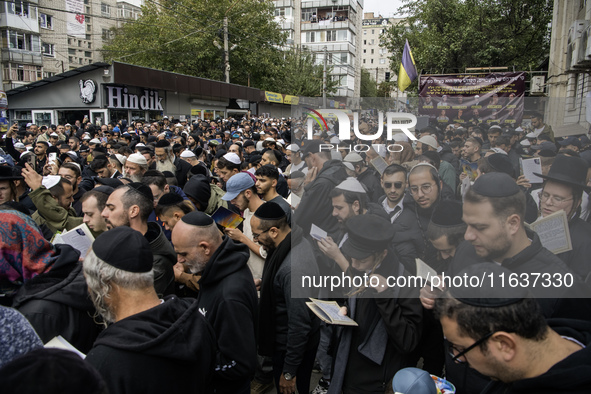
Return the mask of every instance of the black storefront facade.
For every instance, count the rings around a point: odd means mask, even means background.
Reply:
[[[128,120],[159,121],[164,115],[170,118],[191,120],[235,116],[241,116],[249,111],[253,114],[272,111],[270,116],[283,116],[290,111],[290,105],[272,106],[266,100],[264,91],[253,88],[115,62],[114,64],[96,63],[60,74],[8,91],[8,114],[10,122],[18,121],[21,126],[31,123],[43,125],[72,123],[87,116],[93,124],[103,124],[124,119]]]

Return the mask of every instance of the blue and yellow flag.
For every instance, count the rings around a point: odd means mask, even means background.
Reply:
[[[398,81],[398,88],[402,93],[418,76],[413,56],[412,55],[408,41],[407,39],[404,48],[399,72]]]

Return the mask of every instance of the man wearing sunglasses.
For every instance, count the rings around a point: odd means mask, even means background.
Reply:
[[[381,186],[384,191],[385,195],[380,198],[378,202],[380,203],[389,216],[392,223],[400,216],[404,208],[403,199],[407,185],[406,178],[407,173],[405,168],[396,164],[392,164],[385,169],[381,177]]]
[[[587,321],[564,319],[547,321],[538,302],[527,289],[522,287],[506,288],[496,287],[489,282],[477,289],[465,287],[453,288],[435,301],[435,313],[441,323],[448,345],[449,356],[453,362],[469,366],[492,379],[482,393],[587,393],[591,385],[591,324]],[[472,266],[463,272],[469,275],[510,275],[509,271],[495,263],[480,263]]]

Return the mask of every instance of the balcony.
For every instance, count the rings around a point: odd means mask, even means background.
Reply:
[[[2,63],[11,62],[11,63],[26,64],[41,66],[43,65],[43,61],[42,54],[33,52],[13,49],[6,48],[2,48],[1,53],[1,59]]]
[[[355,25],[350,19],[345,21],[333,22],[332,21],[308,22],[301,22],[301,29],[304,33],[304,31],[332,30],[341,29],[347,29],[351,30],[355,34],[357,34],[357,30]]]

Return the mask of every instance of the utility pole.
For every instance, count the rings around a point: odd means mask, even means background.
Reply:
[[[324,50],[323,73],[323,87],[322,91],[323,103],[323,108],[327,108],[326,99],[327,79],[327,48],[325,45]]]
[[[228,17],[224,16],[223,23],[223,27],[224,49],[224,61],[225,77],[225,81],[226,83],[230,83],[230,74],[229,53],[228,30]]]

